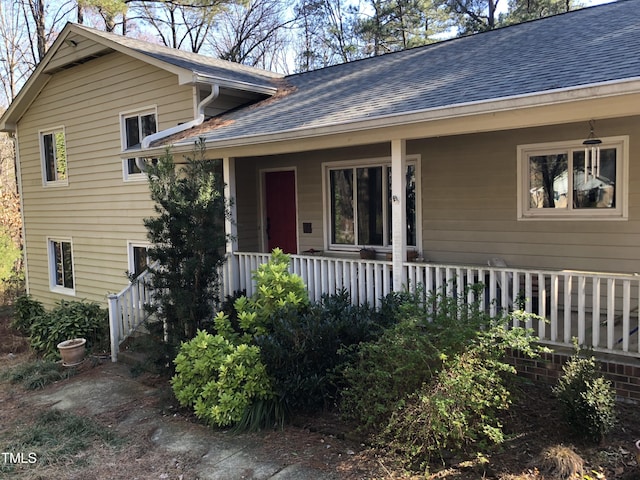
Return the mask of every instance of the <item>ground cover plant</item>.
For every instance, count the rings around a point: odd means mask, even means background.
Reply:
[[[76,373],[75,369],[61,366],[60,363],[49,360],[36,359],[32,361],[23,363],[17,366],[3,372],[0,376],[7,379],[11,384],[19,384],[28,390],[32,390],[41,389],[48,385],[71,377]]]
[[[102,447],[117,447],[123,441],[103,426],[89,419],[67,412],[55,410],[50,410],[41,413],[37,416],[33,424],[17,431],[11,439],[3,445],[3,452],[30,452],[22,459],[24,463],[38,463],[40,467],[57,463],[71,463],[82,461],[78,455],[82,451],[92,447],[94,442],[99,442]],[[15,464],[2,462],[0,466],[0,472],[9,473],[17,469]]]

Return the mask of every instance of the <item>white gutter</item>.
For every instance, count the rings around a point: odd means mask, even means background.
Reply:
[[[410,125],[418,122],[442,120],[480,114],[495,113],[533,107],[547,106],[571,102],[611,97],[620,95],[640,93],[640,76],[627,79],[558,89],[547,92],[535,92],[496,99],[474,101],[414,111],[384,115],[362,120],[351,120],[310,126],[306,125],[274,133],[241,135],[233,138],[218,140],[206,140],[214,144],[216,148],[225,148],[306,138],[341,133],[353,133],[365,130],[387,127]],[[190,140],[184,144],[193,145]],[[178,143],[174,146],[178,148],[182,145]]]
[[[195,127],[201,125],[205,119],[205,107],[214,101],[219,95],[219,86],[213,83],[211,93],[198,104],[196,117],[190,121],[144,137],[141,143],[141,150],[145,150],[149,148],[150,144],[155,141]],[[145,171],[145,164],[143,158],[136,158],[136,164],[141,171]]]
[[[467,102],[409,112],[392,114],[365,119],[298,127],[273,133],[247,134],[225,139],[212,140],[206,138],[206,133],[203,134],[208,148],[222,149],[261,144],[269,144],[285,141],[305,139],[344,133],[355,133],[373,129],[411,125],[416,123],[437,121],[468,116],[503,112],[535,107],[542,107],[579,101],[601,99],[623,95],[640,93],[640,76],[626,79],[564,88],[543,92],[536,92],[495,99]],[[193,149],[192,139],[173,144],[174,153],[188,148]],[[146,156],[161,155],[166,146],[152,148],[145,152]],[[633,107],[638,114],[637,107]]]

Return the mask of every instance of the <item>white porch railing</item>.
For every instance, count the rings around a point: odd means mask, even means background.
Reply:
[[[307,286],[310,301],[318,301],[323,294],[333,294],[343,289],[349,290],[353,303],[368,303],[372,305],[379,305],[380,299],[392,291],[391,262],[387,261],[351,259],[305,255],[291,255],[290,271],[301,276]],[[271,255],[264,253],[253,253],[235,252],[232,257],[233,261],[227,261],[226,271],[236,280],[231,282],[225,282],[226,293],[231,294],[235,290],[246,290],[247,296],[251,296],[255,292],[256,286],[252,278],[252,273],[261,264],[266,263]]]
[[[120,344],[138,328],[149,316],[145,306],[151,302],[150,270],[146,270],[118,294],[109,294],[108,300],[110,332],[111,354],[112,362],[116,362],[119,351]]]
[[[411,291],[421,284],[428,291],[438,291],[444,288],[448,294],[473,301],[475,293],[466,287],[479,283],[485,284],[479,299],[489,313],[496,315],[500,309],[512,309],[515,304],[527,312],[538,313],[544,320],[529,322],[528,327],[533,328],[543,343],[555,346],[571,347],[573,337],[581,344],[599,352],[640,357],[639,328],[640,277],[633,275],[570,271],[556,271],[477,266],[465,266],[406,262],[403,266],[406,272],[407,284]],[[379,305],[381,298],[392,291],[392,261],[351,259],[305,255],[291,255],[290,271],[301,276],[308,288],[310,300],[316,301],[325,293],[332,294],[344,288],[350,292],[353,302]],[[256,290],[251,274],[259,265],[268,261],[270,254],[235,252],[225,265],[224,292],[230,294],[237,290],[245,289],[248,296]]]

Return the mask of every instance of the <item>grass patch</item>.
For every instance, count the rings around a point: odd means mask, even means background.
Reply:
[[[81,452],[88,449],[96,443],[112,447],[116,447],[122,443],[121,439],[96,421],[66,412],[55,410],[49,410],[38,415],[32,424],[23,429],[18,430],[10,443],[2,447],[4,452],[22,452],[24,456],[30,455],[35,456],[35,464],[40,467],[62,463],[66,465],[76,465],[84,462]],[[0,462],[0,473],[9,473],[15,471],[18,466]]]
[[[13,384],[21,384],[25,389],[32,390],[41,389],[50,384],[69,378],[75,374],[76,370],[72,368],[64,368],[57,362],[45,360],[35,360],[37,361],[27,362],[15,367],[2,375],[2,378]]]

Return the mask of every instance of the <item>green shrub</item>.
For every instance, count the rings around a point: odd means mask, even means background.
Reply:
[[[536,356],[536,350],[531,344],[535,340],[530,331],[520,328],[506,329],[506,320],[501,320],[476,335],[464,350],[444,359],[443,367],[431,380],[423,385],[416,393],[409,396],[393,414],[380,439],[384,445],[389,446],[413,467],[425,468],[433,457],[441,456],[444,451],[459,450],[471,445],[475,448],[481,448],[490,443],[500,443],[505,439],[498,417],[499,411],[507,409],[510,404],[510,394],[505,379],[516,373],[515,368],[502,360],[506,349],[516,348],[531,356]]]
[[[35,299],[30,295],[24,295],[17,298],[14,307],[14,318],[11,326],[24,335],[28,335],[34,319],[45,314],[45,310],[43,304],[39,301]]]
[[[32,318],[32,323],[30,329],[30,343],[32,348],[46,359],[56,359],[60,357],[57,346],[60,342],[75,338],[85,338],[87,342],[87,348],[95,347],[106,340],[108,329],[108,310],[101,308],[97,303],[74,301],[70,302],[60,301],[54,309]]]
[[[421,289],[413,293],[392,294],[383,305],[384,314],[400,319],[398,323],[387,330],[374,342],[363,343],[359,348],[354,360],[344,368],[343,373],[346,385],[342,393],[341,411],[346,419],[355,421],[363,433],[372,432],[387,421],[391,414],[406,397],[416,391],[442,368],[443,358],[462,351],[476,335],[481,327],[488,324],[489,318],[479,307],[479,303],[465,304],[466,293],[462,300],[445,296],[445,290],[425,296]]]
[[[594,357],[585,358],[580,356],[578,347],[569,361],[563,367],[563,374],[553,392],[561,402],[567,422],[574,432],[584,438],[599,443],[607,433],[612,429],[616,422],[615,407],[615,392],[610,382],[604,379],[598,368]]]
[[[289,272],[290,257],[282,252],[279,248],[274,249],[268,262],[259,266],[253,275],[256,285],[256,294],[250,298],[242,296],[235,301],[234,305],[240,330],[243,335],[242,341],[251,342],[253,337],[266,334],[271,329],[270,321],[278,310],[291,307],[301,311],[309,306],[308,292],[301,277]]]
[[[232,425],[254,429],[273,424],[281,424],[284,420],[284,406],[273,393],[272,384],[261,357],[260,347],[256,345],[256,339],[271,332],[274,327],[272,322],[284,312],[297,322],[298,315],[309,307],[308,295],[301,277],[288,272],[290,258],[279,249],[274,249],[269,262],[258,267],[253,276],[256,283],[256,294],[249,298],[242,296],[236,299],[231,309],[219,312],[214,319],[214,329],[217,334],[208,336],[203,332],[198,333],[202,346],[213,341],[223,353],[211,354],[199,352],[197,346],[189,347],[184,344],[175,360],[176,372],[173,383],[177,398],[185,406],[190,405],[195,409],[196,415],[215,425],[222,426]],[[206,357],[205,363],[210,372],[202,378],[195,378],[188,371],[188,365],[202,355]]]
[[[199,331],[191,341],[183,343],[175,360],[176,373],[171,382],[174,393],[181,405],[194,408],[196,416],[213,425],[223,427],[237,424],[243,417],[248,407],[254,402],[271,399],[273,395],[270,381],[260,357],[259,347],[242,344],[237,345],[220,335],[213,335],[204,331]]]
[[[260,347],[262,358],[273,381],[274,387],[284,411],[303,411],[310,412],[334,406],[341,382],[335,371],[348,357],[346,347],[377,338],[382,332],[385,320],[371,307],[364,305],[352,305],[349,294],[345,291],[332,295],[324,295],[319,303],[312,305],[307,311],[300,313],[294,308],[277,310],[269,321],[270,327],[269,332],[256,338],[256,344]]]

